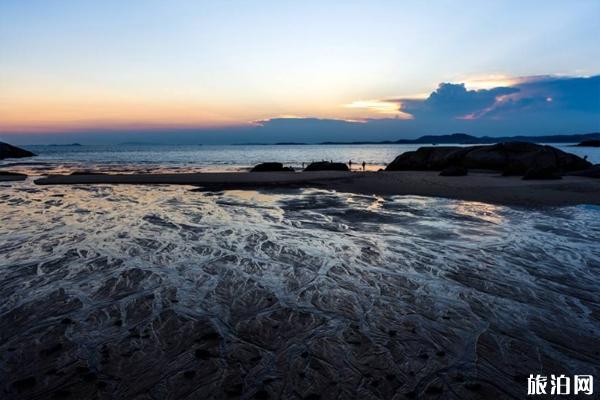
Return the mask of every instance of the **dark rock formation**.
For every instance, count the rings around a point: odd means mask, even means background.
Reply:
[[[465,176],[468,174],[468,170],[466,168],[458,166],[450,166],[445,168],[441,171],[439,175],[442,176]]]
[[[0,175],[13,176],[27,176],[27,175],[20,173],[12,172],[10,171],[0,170]]]
[[[552,180],[561,179],[561,175],[558,169],[554,167],[532,167],[525,173],[522,179],[525,180]]]
[[[596,164],[590,168],[584,170],[578,171],[574,171],[567,174],[568,175],[585,177],[596,178],[600,178],[600,164]]]
[[[585,140],[583,141],[582,141],[578,144],[575,146],[582,147],[600,147],[600,140]]]
[[[447,161],[449,158],[463,150],[465,148],[453,146],[438,146],[434,147],[421,147],[415,151],[411,151],[403,153],[395,158],[386,168],[386,171],[413,170],[440,170],[452,164]]]
[[[74,171],[69,174],[72,175],[105,175],[107,174],[95,171],[85,170],[81,170],[79,171]]]
[[[0,170],[0,182],[5,181],[16,181],[25,180],[27,177],[27,175],[8,171],[4,171]]]
[[[31,152],[11,145],[0,141],[0,160],[8,158],[18,158],[31,157],[36,155]]]
[[[492,145],[461,147],[422,147],[415,151],[407,152],[400,155],[385,169],[389,171],[410,170],[440,170],[452,166],[457,166],[472,169],[482,169],[502,171],[507,175],[523,175],[532,168],[555,168],[560,172],[567,172],[586,169],[592,167],[590,163],[577,156],[549,146],[523,142],[507,142]]]
[[[314,162],[307,166],[304,170],[305,171],[349,171],[347,164],[332,162],[322,161],[320,162]]]
[[[255,166],[254,166],[250,172],[294,172],[294,169],[290,167],[284,167],[282,163],[274,162],[265,162],[267,163],[262,163]]]

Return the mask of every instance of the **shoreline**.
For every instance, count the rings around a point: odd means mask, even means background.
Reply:
[[[154,185],[158,184],[198,186],[200,190],[211,191],[229,190],[280,189],[294,187],[316,188],[351,193],[373,195],[413,195],[431,197],[438,197],[503,205],[534,206],[567,206],[585,204],[600,205],[600,180],[582,177],[566,176],[559,180],[524,181],[519,177],[503,177],[495,173],[475,172],[463,177],[442,177],[435,171],[356,172],[318,171],[316,172],[264,172],[256,173],[240,172],[218,173],[151,174],[103,175],[56,175],[34,180],[35,185],[115,184]]]

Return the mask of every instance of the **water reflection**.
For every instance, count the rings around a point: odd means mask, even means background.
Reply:
[[[533,210],[423,197],[372,197],[316,190],[197,192],[186,186],[55,186],[39,188],[26,181],[0,187],[0,350],[2,391],[13,396],[41,397],[62,388],[81,398],[97,396],[126,397],[133,393],[152,393],[158,398],[164,389],[179,397],[227,396],[229,390],[249,398],[261,390],[273,397],[329,393],[335,397],[392,398],[397,395],[424,396],[433,393],[453,393],[457,396],[522,397],[525,376],[534,371],[598,374],[600,324],[594,316],[599,314],[600,254],[597,250],[600,228],[598,209],[587,207]]]

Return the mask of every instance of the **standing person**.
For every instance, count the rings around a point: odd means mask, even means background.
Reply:
[[[348,163],[349,167],[350,172],[352,169],[352,162],[350,159]]]
[[[366,165],[365,160],[364,162],[363,160],[362,165],[363,173],[365,171]]]

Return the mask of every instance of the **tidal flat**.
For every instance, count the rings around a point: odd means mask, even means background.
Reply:
[[[600,374],[600,206],[531,208],[417,196],[377,196],[313,189],[200,192],[189,186],[36,186],[29,181],[0,185],[0,391],[6,399],[70,398],[126,399],[275,398],[297,399],[354,398],[376,399],[409,398],[524,398],[529,374]]]

